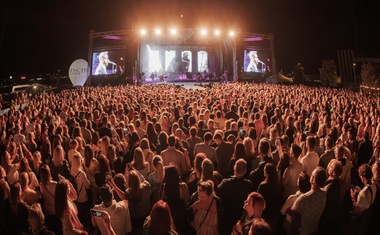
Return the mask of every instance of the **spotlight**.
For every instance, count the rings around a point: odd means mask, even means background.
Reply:
[[[221,35],[220,34],[220,31],[219,30],[215,30],[214,34],[217,36]]]
[[[235,34],[233,31],[230,31],[229,34],[232,38]]]
[[[176,35],[177,34],[177,30],[174,28],[173,27],[170,31],[170,32],[172,35]]]
[[[141,29],[140,32],[141,35],[146,35],[147,33],[145,29]]]
[[[155,33],[156,35],[160,35],[161,33],[161,29],[157,28],[156,30],[155,28]]]
[[[205,29],[201,29],[201,35],[204,36],[207,34],[207,30]]]

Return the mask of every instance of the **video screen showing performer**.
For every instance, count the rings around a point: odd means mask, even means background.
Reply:
[[[125,51],[121,50],[117,50],[119,51],[107,51],[97,52],[93,53],[92,68],[91,73],[92,71],[92,75],[103,75],[120,74],[124,73],[125,63],[124,59]]]
[[[248,72],[265,73],[267,69],[267,65],[261,60],[260,60],[258,51],[254,50],[252,50],[247,53],[246,49],[244,52],[245,56],[244,68],[244,72]]]

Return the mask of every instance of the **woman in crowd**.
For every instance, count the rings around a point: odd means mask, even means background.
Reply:
[[[144,222],[143,235],[177,235],[170,210],[170,209],[167,203],[161,200],[160,200],[154,204],[150,214]]]
[[[189,176],[187,183],[189,191],[189,195],[192,196],[197,190],[197,186],[199,181],[200,181],[202,174],[202,162],[206,159],[206,155],[203,153],[198,153],[195,157],[194,162],[194,166],[192,171]]]
[[[78,210],[78,217],[82,223],[83,224],[87,227],[90,226],[90,219],[88,211],[89,211],[91,202],[89,202],[89,199],[92,200],[87,190],[88,189],[90,188],[90,182],[87,177],[85,173],[82,169],[82,158],[80,154],[74,154],[73,157],[71,171],[71,175],[75,181],[76,182],[76,186],[77,198],[75,201],[75,205],[77,206]]]
[[[158,142],[156,151],[158,155],[159,154],[163,151],[166,150],[169,145],[168,144],[168,134],[166,132],[162,131],[161,131],[158,136]]]
[[[112,180],[108,182],[113,188],[122,200],[128,200],[131,219],[132,226],[132,230],[136,232],[140,231],[147,216],[149,215],[151,207],[150,192],[150,185],[138,171],[134,170],[129,170],[131,166],[127,165],[125,174],[128,180],[128,186],[126,191],[122,191],[122,190],[118,188]]]
[[[83,231],[83,226],[80,221],[78,217],[78,210],[73,202],[77,197],[77,193],[72,185],[69,181],[65,179],[61,179],[59,183],[56,185],[55,194],[55,208],[57,216],[61,219],[62,223],[62,235],[69,235],[74,234],[76,230]]]
[[[191,224],[197,235],[210,234],[218,235],[219,234],[226,234],[226,229],[222,226],[225,224],[223,220],[224,216],[222,207],[220,199],[215,195],[214,190],[214,186],[212,181],[209,180],[200,182],[198,186],[198,199],[190,208],[192,216]]]
[[[150,145],[150,150],[154,152],[156,152],[156,150],[158,142],[158,135],[153,125],[153,123],[149,122],[147,126],[147,129],[146,136],[149,141]]]
[[[244,203],[244,212],[242,217],[233,228],[233,235],[248,235],[252,224],[255,219],[260,218],[261,218],[263,212],[266,206],[266,203],[264,197],[260,194],[256,192],[251,192],[248,196],[245,202]]]
[[[40,173],[41,180],[40,189],[43,199],[43,210],[45,214],[46,222],[46,224],[49,230],[51,230],[57,234],[62,234],[62,224],[59,218],[56,214],[55,207],[55,191],[57,183],[56,181],[52,180],[50,169],[48,165],[43,165],[41,168],[41,175]]]
[[[271,224],[272,228],[277,224],[277,220],[279,215],[281,204],[281,187],[276,168],[272,163],[267,163],[264,168],[264,173],[265,179],[259,186],[258,191],[264,198],[267,204],[267,205],[263,212],[262,217]]]
[[[106,174],[111,174],[111,170],[110,168],[108,159],[102,153],[99,158],[99,172],[96,172],[94,176],[95,176],[95,181],[98,188],[102,186],[106,181],[105,176],[106,178]]]
[[[45,225],[45,216],[39,203],[34,203],[29,209],[28,217],[28,221],[32,235],[54,235],[55,233],[51,231],[49,231],[47,227]]]
[[[39,185],[39,183],[35,174],[32,170],[29,164],[29,160],[27,158],[23,158],[20,162],[20,167],[19,172],[20,174],[24,172],[26,172],[28,176],[28,181],[30,189],[34,190],[38,189]]]
[[[171,213],[174,218],[174,223],[177,230],[181,235],[186,229],[186,206],[189,200],[189,195],[188,188],[186,184],[180,181],[180,178],[177,167],[172,165],[170,165],[165,168],[165,174],[164,183],[161,192],[162,192],[161,199],[168,203]]]
[[[31,205],[35,203],[41,198],[41,194],[38,192],[29,187],[29,176],[27,172],[22,172],[20,175],[20,179],[19,181],[22,189],[22,193],[21,197],[23,201],[29,205]]]
[[[17,182],[10,185],[10,194],[8,202],[5,204],[5,208],[2,212],[5,219],[9,234],[27,234],[29,226],[27,221],[28,215],[28,210],[29,206],[22,200],[22,192],[21,185]]]
[[[149,164],[149,166],[150,172],[148,173],[152,173],[154,171],[153,160],[154,154],[151,150],[149,140],[146,138],[144,138],[141,140],[140,147],[142,150],[143,151],[146,162],[150,163]]]
[[[53,153],[52,160],[49,165],[50,167],[51,174],[54,181],[58,181],[59,180],[58,176],[59,174],[65,177],[65,178],[69,178],[70,174],[69,167],[69,165],[66,159],[64,159],[65,153],[62,147],[63,146],[58,145],[54,150]]]
[[[84,165],[83,165],[85,173],[90,183],[90,189],[92,196],[92,200],[91,204],[94,205],[98,196],[99,188],[96,183],[95,179],[95,175],[99,170],[99,163],[93,156],[93,151],[90,145],[86,145],[85,148],[84,161]]]
[[[149,174],[150,170],[150,166],[148,162],[146,160],[145,162],[145,157],[143,152],[141,148],[139,147],[137,147],[134,151],[134,160],[132,163],[132,167],[143,175],[145,179],[148,179]]]
[[[148,178],[149,178],[148,181],[150,183],[151,187],[152,202],[153,202],[157,201],[160,197],[159,192],[160,187],[163,182],[165,174],[164,167],[163,165],[161,156],[157,155],[153,157],[153,165],[155,170],[150,174]]]
[[[251,172],[252,167],[251,161],[248,161],[248,159],[246,153],[245,147],[243,143],[237,143],[235,146],[233,155],[229,162],[228,171],[229,175],[233,175],[234,173],[234,166],[237,160],[241,158],[247,161],[247,173]]]

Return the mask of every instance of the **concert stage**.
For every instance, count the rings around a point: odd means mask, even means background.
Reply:
[[[98,32],[91,31],[90,36],[88,58],[90,66],[90,74],[86,84],[106,84],[108,80],[115,77],[124,83],[152,84],[165,82],[170,83],[214,82],[233,81],[249,81],[258,82],[274,74],[276,67],[274,52],[273,35],[238,31],[221,31],[217,30],[211,31],[207,34],[207,30],[196,28],[183,28],[157,31],[157,29],[134,29],[114,31]]]

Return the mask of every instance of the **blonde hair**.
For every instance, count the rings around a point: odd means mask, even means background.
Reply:
[[[62,165],[64,158],[65,153],[61,145],[59,145],[54,149],[53,154],[52,160],[53,164],[53,165],[57,166]]]

